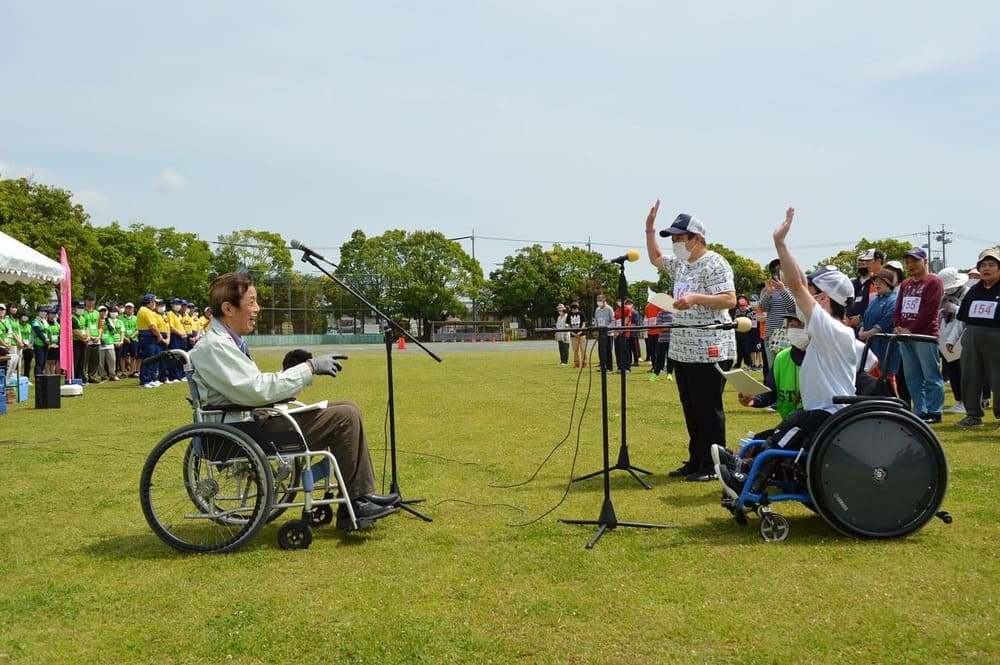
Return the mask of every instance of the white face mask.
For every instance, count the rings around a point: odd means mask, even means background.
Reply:
[[[176,305],[172,305],[171,307],[174,312],[179,312],[181,308],[182,307],[178,304]]]
[[[166,307],[164,306],[158,306],[156,309],[157,312],[162,314],[163,313],[166,311]]]
[[[118,313],[116,312],[111,312],[109,315],[110,318],[115,319],[118,317]]]
[[[83,308],[76,308],[75,310],[75,314],[78,315],[83,315],[85,311]]]
[[[810,336],[806,333],[804,329],[798,328],[787,328],[787,336],[790,343],[795,347],[804,351],[810,342]]]
[[[673,242],[672,247],[674,255],[680,260],[684,262],[688,262],[691,254],[691,252],[687,247],[685,242]]]

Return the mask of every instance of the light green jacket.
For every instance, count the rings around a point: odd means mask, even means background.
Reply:
[[[309,363],[302,363],[283,372],[261,372],[253,361],[241,352],[226,326],[217,319],[213,319],[207,332],[197,343],[189,355],[194,369],[194,379],[198,389],[201,406],[224,405],[242,405],[253,407],[271,404],[292,398],[313,382],[313,376]],[[229,416],[226,420],[238,420]]]

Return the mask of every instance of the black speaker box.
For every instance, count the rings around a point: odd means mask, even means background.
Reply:
[[[61,403],[60,385],[62,377],[59,375],[40,374],[42,375],[35,375],[35,408],[40,409],[61,408]]]

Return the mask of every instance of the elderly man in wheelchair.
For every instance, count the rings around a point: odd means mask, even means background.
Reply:
[[[171,433],[153,449],[143,471],[139,490],[144,514],[156,533],[169,544],[184,551],[229,551],[243,544],[264,524],[292,505],[304,505],[303,519],[284,524],[278,538],[284,548],[305,548],[312,540],[310,526],[333,521],[329,504],[337,504],[336,528],[347,530],[366,527],[394,511],[400,500],[398,494],[376,495],[375,478],[359,407],[354,402],[344,401],[291,408],[283,404],[313,382],[313,375],[337,376],[344,356],[300,357],[286,356],[286,368],[280,372],[262,373],[250,358],[243,336],[253,331],[259,309],[251,277],[240,272],[218,276],[210,286],[209,301],[215,315],[208,330],[188,356],[172,350],[186,366],[195,406],[195,423]],[[324,479],[326,492],[322,500],[311,500],[315,482]],[[290,502],[299,491],[306,496],[305,504]]]
[[[943,497],[948,472],[942,450],[932,431],[893,397],[855,397],[856,344],[853,331],[843,323],[844,312],[854,296],[851,281],[836,268],[827,267],[805,275],[785,243],[794,215],[794,208],[787,209],[785,221],[773,232],[774,242],[786,274],[786,282],[804,318],[810,343],[799,373],[802,408],[788,415],[765,439],[746,441],[736,455],[721,446],[713,446],[712,453],[723,490],[723,504],[741,524],[746,522],[747,509],[760,512],[760,535],[767,541],[783,540],[788,534],[788,521],[770,510],[772,501],[795,500],[820,513],[834,528],[849,535],[868,537],[899,537],[919,529],[933,516]],[[950,521],[946,513],[937,513],[945,522]]]

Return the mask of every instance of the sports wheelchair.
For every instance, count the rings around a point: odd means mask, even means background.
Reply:
[[[789,532],[789,520],[772,510],[772,503],[795,500],[822,516],[831,527],[848,536],[877,539],[902,538],[921,529],[935,515],[948,524],[953,520],[947,512],[938,510],[944,498],[948,476],[947,462],[941,444],[932,429],[909,410],[903,401],[894,397],[887,377],[882,378],[877,394],[834,397],[834,403],[847,405],[828,418],[813,435],[808,450],[767,449],[756,454],[738,498],[723,495],[722,504],[740,524],[747,525],[747,512],[759,514],[759,534],[768,543],[785,540]],[[935,338],[918,335],[881,336],[889,338],[888,358],[898,342],[938,342]],[[742,439],[737,456],[746,459],[765,443],[765,439]],[[751,491],[762,466],[773,467],[775,460],[778,468],[760,492]],[[858,370],[861,375],[869,349],[866,345]]]
[[[254,407],[226,405],[201,408],[190,359],[184,350],[168,350],[144,361],[144,365],[162,361],[172,365],[182,364],[191,394],[189,400],[194,410],[193,422],[169,433],[151,450],[142,470],[140,482],[140,503],[147,523],[165,543],[182,552],[232,552],[247,543],[266,524],[280,517],[287,509],[301,507],[301,517],[287,521],[278,530],[278,544],[284,549],[308,549],[313,539],[312,528],[332,523],[334,516],[333,504],[344,505],[352,529],[359,526],[336,458],[328,450],[310,450],[292,414],[298,409],[316,408],[296,403]],[[282,422],[283,428],[262,427],[262,420]],[[322,498],[313,498],[316,492],[322,492]],[[236,421],[225,422],[228,415]]]

